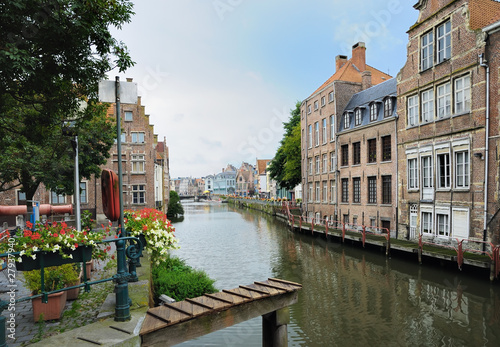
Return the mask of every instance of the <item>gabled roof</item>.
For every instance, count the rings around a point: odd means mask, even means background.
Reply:
[[[259,175],[264,175],[266,170],[267,164],[271,161],[266,159],[264,160],[257,160],[257,171]]]
[[[335,81],[346,81],[358,83],[362,83],[362,78],[361,73],[364,71],[360,71],[354,64],[351,59],[349,60],[324,83],[316,90],[310,95],[312,96],[319,92]],[[393,77],[376,69],[366,64],[366,70],[371,72],[372,76],[372,85],[376,85]]]
[[[469,2],[470,20],[469,24],[471,29],[475,30],[483,28],[500,20],[500,2],[493,0],[470,0]]]

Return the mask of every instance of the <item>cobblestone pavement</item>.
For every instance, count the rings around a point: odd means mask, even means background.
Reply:
[[[22,301],[15,304],[15,311],[4,310],[1,314],[10,320],[10,314],[15,312],[15,329],[14,340],[7,329],[6,334],[6,342],[9,347],[25,346],[44,336],[56,334],[95,321],[101,304],[97,304],[96,296],[105,297],[113,283],[111,282],[95,285],[91,287],[91,292],[87,294],[83,294],[83,289],[80,290],[80,297],[75,301],[66,301],[65,311],[72,311],[73,315],[66,315],[59,321],[50,321],[43,323],[36,323],[33,316],[31,300]],[[7,274],[7,269],[0,271],[0,299],[6,301],[10,301],[10,289],[15,288],[15,298],[18,299],[23,297],[30,296],[30,292],[25,286],[23,273],[19,271],[15,271],[15,282],[14,286],[8,281]],[[91,274],[91,280],[103,278],[105,262],[95,262],[95,270]],[[106,289],[102,296],[100,295],[104,288]],[[106,278],[113,275],[106,274]]]

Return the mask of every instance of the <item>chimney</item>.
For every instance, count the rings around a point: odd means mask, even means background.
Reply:
[[[336,64],[336,68],[335,72],[336,72],[348,61],[347,56],[343,55],[337,55],[335,59]]]
[[[352,61],[354,65],[358,68],[360,72],[364,72],[366,69],[366,57],[365,53],[366,53],[365,43],[363,42],[359,42],[352,46]]]
[[[366,70],[361,73],[362,79],[362,90],[365,90],[371,87],[372,85],[371,71]]]
[[[133,78],[126,78],[126,82],[133,82]]]

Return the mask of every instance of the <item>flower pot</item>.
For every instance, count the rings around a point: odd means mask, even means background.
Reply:
[[[19,271],[28,271],[41,268],[42,258],[43,258],[43,267],[57,266],[70,263],[83,262],[90,260],[92,255],[92,246],[81,246],[74,250],[69,250],[64,253],[68,255],[72,255],[72,258],[63,258],[62,255],[57,252],[48,252],[44,251],[40,252],[35,252],[36,256],[36,259],[26,256],[22,256],[22,262],[16,262],[16,269]]]
[[[75,288],[67,291],[67,300],[75,300],[77,299],[79,294],[80,288]],[[82,273],[81,272],[78,281],[67,286],[69,287],[79,285],[81,282]]]
[[[43,314],[43,320],[49,320],[60,319],[63,311],[65,307],[67,296],[67,291],[57,293],[48,295],[48,302],[43,304],[41,296],[32,300],[33,316],[35,322],[38,322],[40,315]]]

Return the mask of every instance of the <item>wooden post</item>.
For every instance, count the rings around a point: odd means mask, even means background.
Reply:
[[[288,346],[287,333],[287,325],[289,322],[289,309],[290,308],[286,307],[281,309],[262,316],[263,320],[262,321],[263,325],[262,330],[262,347],[284,347]]]

